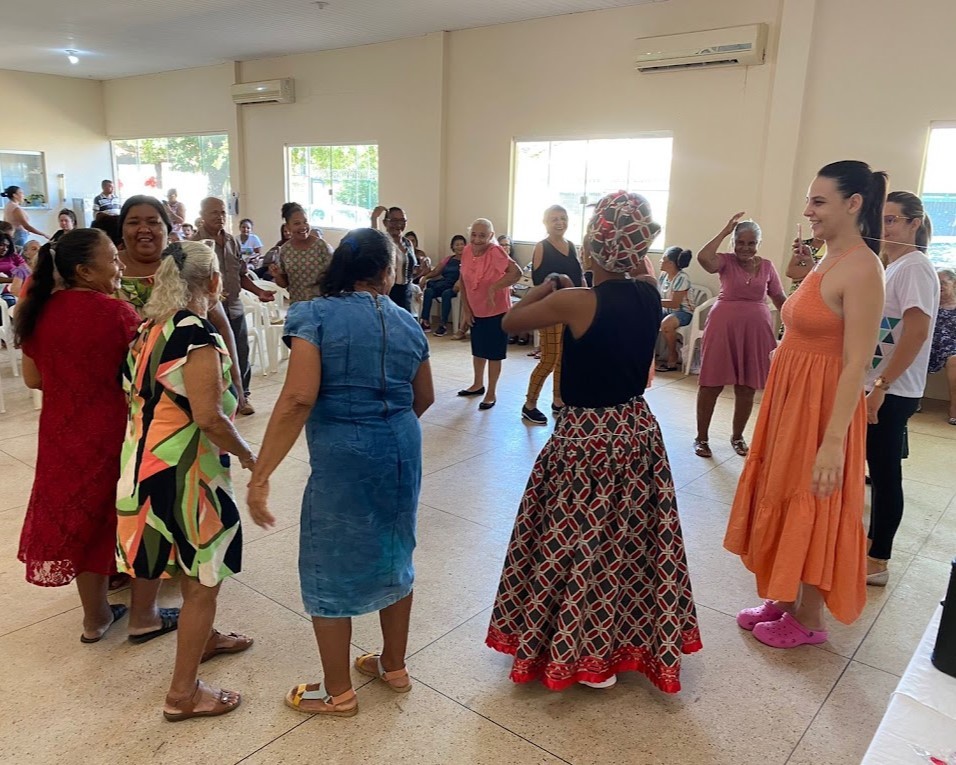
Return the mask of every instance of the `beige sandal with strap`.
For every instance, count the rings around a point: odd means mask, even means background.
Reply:
[[[333,697],[327,693],[323,681],[316,687],[310,689],[310,684],[301,684],[294,687],[286,694],[285,701],[286,705],[295,710],[307,714],[317,714],[330,716],[349,717],[356,715],[358,711],[357,697],[354,689],[350,688],[342,694]],[[302,706],[303,702],[308,702],[315,705],[307,708]]]
[[[369,653],[356,658],[355,667],[357,671],[364,675],[382,680],[395,692],[405,693],[411,690],[412,685],[406,667],[394,671],[386,672],[382,664],[380,654]],[[374,664],[370,663],[374,660]]]

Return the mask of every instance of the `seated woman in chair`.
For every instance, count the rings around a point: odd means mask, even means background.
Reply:
[[[658,277],[658,284],[662,299],[663,318],[661,324],[661,336],[666,344],[667,352],[666,361],[657,367],[658,372],[669,372],[677,370],[680,365],[677,347],[678,329],[691,323],[695,307],[690,292],[691,280],[684,270],[690,263],[693,257],[691,251],[677,246],[672,246],[666,250],[660,262],[660,273]]]

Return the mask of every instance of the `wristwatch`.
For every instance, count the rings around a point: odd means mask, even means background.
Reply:
[[[876,378],[873,383],[873,388],[878,388],[884,391],[888,391],[891,384],[885,377],[881,375]]]

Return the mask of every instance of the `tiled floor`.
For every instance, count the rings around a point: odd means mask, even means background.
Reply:
[[[282,696],[294,683],[319,679],[318,660],[309,622],[302,613],[296,566],[299,499],[308,470],[301,440],[272,481],[277,528],[265,532],[248,522],[243,572],[223,586],[217,624],[256,636],[251,651],[203,666],[204,678],[244,693],[243,707],[223,719],[170,725],[159,711],[176,647],[173,636],[141,646],[128,645],[121,627],[93,647],[79,644],[80,613],[74,588],[40,589],[25,583],[15,549],[35,463],[37,418],[27,393],[2,364],[8,411],[0,419],[0,662],[4,669],[0,702],[0,763],[190,763],[434,763],[551,763],[840,764],[858,762],[945,586],[956,541],[956,429],[946,424],[940,402],[930,402],[911,424],[911,459],[905,463],[907,508],[888,589],[869,589],[870,603],[855,626],[834,626],[829,644],[783,652],[761,646],[735,626],[733,613],[755,602],[752,578],[720,544],[741,461],[729,448],[730,397],[720,400],[713,434],[715,459],[702,461],[691,453],[696,378],[660,375],[648,398],[662,424],[675,474],[705,649],[685,659],[682,694],[666,697],[638,675],[624,675],[615,690],[600,692],[576,686],[558,695],[538,685],[518,687],[508,680],[509,659],[484,647],[483,637],[514,515],[532,462],[551,429],[524,426],[518,415],[532,361],[517,347],[507,361],[497,408],[480,414],[475,401],[453,395],[471,379],[468,346],[448,339],[432,339],[437,402],[424,417],[425,469],[416,564],[418,575],[408,661],[416,688],[402,697],[355,675],[362,713],[352,720],[307,718],[282,706]],[[251,441],[260,440],[282,381],[280,377],[254,378],[257,413],[239,424]],[[377,620],[369,616],[354,621],[355,652],[379,648]],[[177,593],[169,586],[163,598],[174,605]],[[241,499],[243,475],[236,474]]]

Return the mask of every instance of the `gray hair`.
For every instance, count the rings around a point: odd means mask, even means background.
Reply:
[[[482,226],[486,226],[489,230],[492,235],[495,233],[494,226],[490,219],[484,218],[477,218],[471,225],[468,230],[470,231],[477,225]]]
[[[735,226],[733,232],[733,239],[735,242],[740,231],[748,230],[753,232],[758,243],[762,240],[762,232],[760,227],[753,219],[746,219],[738,222]]]
[[[956,283],[956,270],[946,267],[948,268],[941,268],[937,269],[938,276],[945,276],[952,282]]]
[[[185,241],[174,245],[182,251],[179,260],[171,255],[164,255],[159,268],[156,273],[152,292],[143,310],[144,317],[158,322],[167,320],[178,311],[185,309],[195,298],[208,297],[211,301],[210,290],[212,278],[219,270],[218,259],[214,249],[206,242]]]

